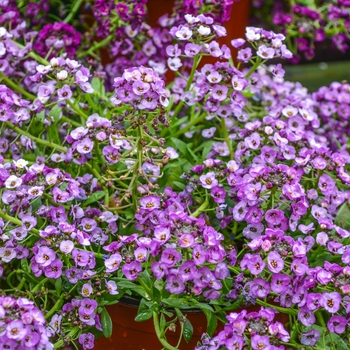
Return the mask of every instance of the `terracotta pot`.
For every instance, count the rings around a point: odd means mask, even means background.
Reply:
[[[107,307],[107,309],[112,319],[113,325],[113,333],[110,339],[103,337],[95,341],[95,349],[100,350],[159,350],[163,349],[155,333],[153,319],[143,322],[137,322],[134,320],[137,314],[139,300],[132,298],[126,298],[117,304]],[[194,331],[191,341],[187,344],[183,338],[179,348],[181,350],[193,350],[197,343],[201,338],[202,334],[206,332],[206,328],[207,322],[205,314],[198,310],[183,310],[183,314],[187,316],[193,327]],[[180,334],[178,326],[175,332],[166,332],[167,341],[172,345],[176,347]],[[245,308],[248,312],[259,311],[260,305],[251,305],[246,307],[234,310],[233,312],[239,312]],[[288,315],[282,314],[277,314],[275,319],[285,325],[288,321]],[[216,332],[216,334],[223,329],[223,325],[219,322]]]
[[[137,314],[138,308],[138,300],[131,298],[123,298],[123,301],[111,306],[106,307],[112,319],[113,325],[113,330],[112,337],[109,339],[103,337],[95,341],[95,349],[100,350],[122,350],[126,349],[135,350],[158,350],[163,349],[155,333],[153,319],[143,322],[137,322],[134,320]],[[184,310],[183,313],[191,322],[194,330],[192,340],[187,344],[183,338],[179,349],[184,350],[193,350],[197,343],[200,339],[202,334],[206,331],[206,316],[200,310]],[[180,336],[179,327],[175,327],[177,328],[175,332],[168,331],[166,335],[168,342],[175,347]]]

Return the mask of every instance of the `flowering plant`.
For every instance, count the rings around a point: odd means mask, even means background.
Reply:
[[[290,43],[290,48],[295,55],[292,60],[296,64],[302,56],[309,60],[314,58],[316,48],[324,43],[339,51],[344,54],[348,49],[349,45],[350,11],[350,3],[346,0],[327,1],[301,0],[281,1],[253,0],[254,16],[256,19],[260,18],[260,22],[264,22],[264,26],[268,25],[276,30],[279,30],[287,36]]]
[[[178,349],[167,341],[167,332],[177,325],[186,341],[191,340],[193,329],[185,310],[200,309],[207,317],[207,329],[196,349],[285,349],[289,348],[340,349],[349,347],[348,327],[350,308],[350,256],[348,120],[349,115],[350,85],[335,83],[312,94],[299,84],[284,81],[282,64],[271,64],[270,59],[291,59],[292,54],[284,43],[285,35],[253,27],[246,28],[245,39],[232,39],[232,46],[238,50],[237,63],[232,60],[230,48],[217,41],[227,33],[222,22],[228,19],[231,2],[216,2],[206,5],[193,1],[176,2],[174,15],[160,18],[160,28],[151,29],[144,21],[145,2],[133,1],[125,2],[95,1],[93,9],[95,20],[93,27],[99,40],[87,48],[92,32],[81,33],[70,23],[82,2],[76,0],[63,23],[31,23],[39,27],[37,33],[27,29],[33,18],[21,7],[8,14],[15,4],[5,1],[1,6],[0,51],[1,55],[0,116],[0,184],[1,188],[0,235],[0,345],[5,349],[44,349],[61,348],[68,343],[88,349],[93,349],[95,336],[112,336],[112,322],[107,308],[127,295],[137,296],[140,302],[136,321],[153,320],[157,337],[165,349]],[[105,68],[100,64],[97,53],[106,45],[115,61]],[[213,64],[199,65],[209,55],[217,61]],[[278,314],[285,314],[289,322],[281,324]],[[168,68],[176,77],[169,81],[165,74]],[[251,303],[260,306],[258,311],[249,311]]]

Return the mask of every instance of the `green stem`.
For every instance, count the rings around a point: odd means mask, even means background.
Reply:
[[[298,313],[296,310],[290,308],[290,309],[285,308],[270,304],[258,299],[256,299],[256,303],[262,306],[266,307],[273,308],[282,313],[288,314],[295,315]]]
[[[50,279],[47,278],[45,278],[39,282],[33,289],[31,292],[33,293],[35,292],[44,284]]]
[[[93,45],[89,50],[82,52],[77,56],[80,58],[84,58],[82,57],[87,56],[89,55],[101,47],[102,47],[106,44],[107,44],[115,37],[114,34],[112,34],[110,35],[101,41],[98,42]]]
[[[223,134],[224,137],[226,142],[229,149],[230,155],[230,159],[233,159],[233,151],[232,142],[230,138],[229,137],[228,132],[226,126],[225,120],[224,117],[221,121],[221,123]]]
[[[15,224],[19,226],[21,226],[24,224],[20,220],[6,214],[0,210],[0,217]],[[39,231],[37,229],[33,228],[30,231],[35,234],[38,235],[39,235]]]
[[[317,320],[319,325],[323,327],[327,328],[326,324],[323,318],[322,313],[319,309],[315,314]]]
[[[86,164],[85,162],[85,167],[86,165],[89,169],[89,170],[97,179],[102,185],[105,184],[105,181],[96,169],[93,167],[87,162]]]
[[[79,115],[84,119],[86,120],[88,119],[88,115],[87,115],[78,107],[71,102],[71,101],[68,100],[66,101],[69,106]]]
[[[205,201],[195,212],[190,215],[192,217],[198,217],[203,211],[204,210],[208,207],[209,203],[208,201]]]
[[[23,130],[9,122],[5,122],[4,124],[8,127],[17,132],[31,139],[37,143],[41,144],[48,147],[59,150],[63,152],[67,152],[67,148],[60,145],[38,138]]]
[[[73,18],[76,12],[77,12],[81,5],[83,1],[84,0],[76,0],[76,1],[74,5],[71,9],[69,14],[68,15],[64,20],[65,23],[69,23]]]
[[[258,57],[258,58],[250,70],[246,75],[245,78],[248,79],[254,72],[261,63],[261,61],[262,61],[260,57]]]
[[[175,133],[175,137],[179,137],[178,136],[183,134],[187,132],[191,127],[197,124],[203,120],[204,120],[207,115],[207,113],[204,113],[197,118],[193,120],[189,123],[183,128],[179,130]]]
[[[35,100],[36,98],[36,96],[28,92],[20,86],[16,84],[10,79],[3,74],[5,73],[0,72],[0,77],[1,77],[3,82],[12,89],[17,91],[21,93],[22,95],[31,100]]]
[[[185,88],[185,92],[189,90],[190,87],[194,77],[195,72],[199,63],[201,59],[201,56],[196,55],[194,58],[192,69]],[[183,101],[180,101],[176,108],[172,117],[174,120],[180,112],[184,103]]]
[[[156,333],[157,336],[160,342],[165,348],[167,350],[178,350],[178,348],[171,345],[162,337],[162,332],[161,332],[159,323],[158,316],[156,312],[153,312],[153,316],[154,326]]]
[[[61,308],[62,302],[63,304],[64,295],[61,295],[61,296],[57,301],[51,310],[45,315],[45,319],[50,319],[50,318],[56,311],[57,310],[60,308]]]

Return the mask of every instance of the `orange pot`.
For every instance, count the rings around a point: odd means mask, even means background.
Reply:
[[[107,309],[112,319],[113,325],[113,333],[110,339],[103,337],[95,341],[95,350],[161,350],[163,347],[156,336],[152,319],[144,322],[137,322],[134,320],[137,314],[138,308],[134,299],[130,299],[134,305],[120,302],[117,304],[107,307]],[[198,310],[182,310],[183,314],[187,316],[193,327],[193,336],[189,343],[182,339],[179,350],[193,350],[197,343],[201,338],[202,334],[206,332],[206,328],[207,322],[205,314]],[[176,346],[180,335],[178,326],[175,332],[167,331],[166,336],[167,340],[171,345]],[[257,311],[261,310],[259,305],[252,305],[238,309],[232,311],[239,312],[245,309],[249,312]],[[275,319],[285,325],[289,320],[288,315],[280,313],[276,315]],[[216,334],[223,329],[223,325],[219,322],[216,332]]]

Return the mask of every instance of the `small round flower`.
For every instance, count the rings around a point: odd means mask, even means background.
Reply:
[[[10,176],[9,176],[5,182],[5,186],[10,189],[20,187],[22,183],[22,179],[17,177],[18,176],[12,175]]]
[[[316,319],[312,311],[311,311],[305,306],[304,306],[299,310],[298,317],[299,321],[305,326],[308,327],[314,324],[316,320]]]
[[[341,295],[337,292],[332,292],[330,293],[325,293],[323,294],[320,302],[323,307],[329,312],[331,313],[335,313],[339,310],[341,301],[342,300]]]
[[[308,346],[314,346],[317,342],[320,336],[320,331],[319,331],[315,329],[311,329],[311,330],[302,334],[301,339],[301,344]]]
[[[79,343],[83,346],[83,350],[89,350],[94,348],[94,335],[91,333],[84,333],[79,336]]]
[[[268,266],[269,270],[275,273],[279,273],[284,267],[284,263],[279,253],[274,251],[273,251],[269,253],[268,258]]]
[[[218,181],[214,172],[208,172],[207,174],[200,176],[199,180],[204,188],[210,189],[213,187],[218,185]]]
[[[270,292],[270,287],[269,283],[262,278],[256,278],[252,283],[250,287],[250,291],[252,295],[258,298],[260,298],[262,299],[267,297]]]
[[[347,321],[345,317],[341,316],[332,316],[328,322],[327,325],[328,329],[332,332],[339,334],[343,334],[345,331],[346,326],[348,322]]]

